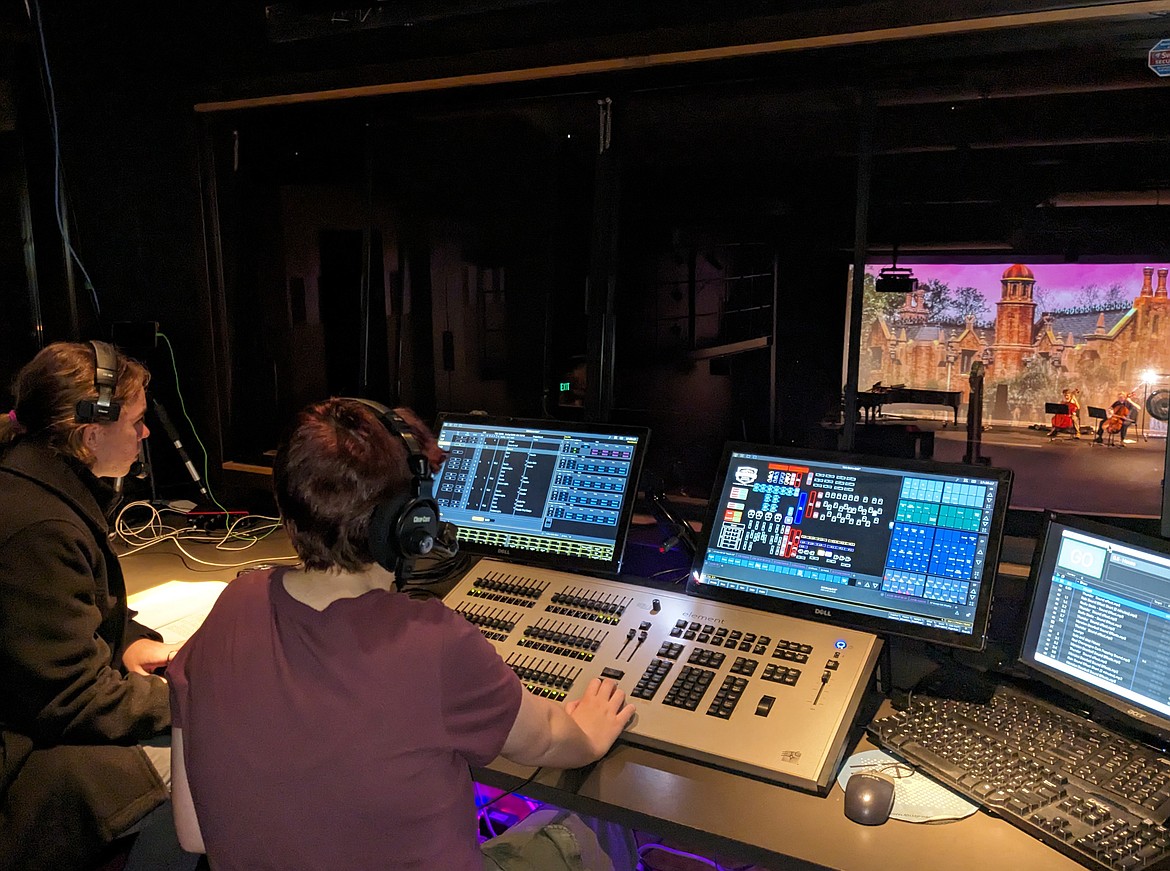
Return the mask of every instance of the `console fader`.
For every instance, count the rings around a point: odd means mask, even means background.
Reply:
[[[639,586],[485,559],[480,561],[445,598],[445,603],[477,625],[531,692],[562,702],[580,696],[591,678],[604,675],[616,679],[638,709],[635,719],[622,738],[630,743],[661,749],[821,794],[828,792],[845,750],[848,733],[869,682],[882,642],[874,635]]]

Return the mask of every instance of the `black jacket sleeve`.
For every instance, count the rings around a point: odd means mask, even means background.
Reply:
[[[103,559],[83,533],[61,520],[48,520],[22,528],[0,547],[0,664],[0,683],[9,697],[3,704],[5,725],[28,734],[39,743],[130,743],[163,732],[170,726],[167,684],[159,677],[122,673],[114,667],[110,640],[119,645],[122,626],[102,625],[114,622],[104,602],[97,601],[105,592],[95,580],[94,567]]]

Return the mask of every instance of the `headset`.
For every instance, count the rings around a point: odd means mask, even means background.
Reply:
[[[94,353],[95,368],[94,383],[98,396],[97,401],[85,399],[77,401],[75,412],[76,421],[80,423],[104,423],[118,421],[122,407],[115,399],[117,383],[117,353],[109,343],[98,341],[89,341]]]
[[[368,543],[371,554],[380,565],[397,574],[400,561],[428,554],[433,550],[450,555],[449,535],[443,528],[451,525],[440,523],[439,508],[433,496],[433,478],[429,461],[416,437],[405,420],[392,409],[371,400],[351,397],[353,401],[359,402],[372,409],[384,427],[404,443],[408,456],[407,463],[413,479],[410,489],[380,503],[375,507],[369,524]]]

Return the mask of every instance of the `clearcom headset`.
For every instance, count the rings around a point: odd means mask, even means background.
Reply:
[[[433,478],[428,459],[409,425],[393,410],[370,399],[350,398],[372,409],[385,428],[404,442],[408,456],[407,463],[413,479],[410,489],[378,504],[375,508],[370,522],[368,540],[371,554],[379,564],[391,571],[397,571],[399,561],[428,554],[436,547],[440,537],[439,510],[432,493]]]
[[[85,399],[78,401],[75,410],[76,421],[80,423],[104,423],[118,420],[121,409],[120,403],[115,401],[117,382],[117,353],[109,343],[98,341],[89,341],[94,353],[95,366],[94,385],[98,395],[96,401]]]

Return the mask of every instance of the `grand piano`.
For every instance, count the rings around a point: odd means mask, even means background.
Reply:
[[[859,412],[864,410],[866,422],[872,422],[876,410],[879,415],[884,404],[909,403],[950,406],[953,412],[954,422],[957,426],[957,418],[962,397],[962,391],[950,391],[900,386],[883,387],[880,384],[865,392],[858,391],[857,398]]]

